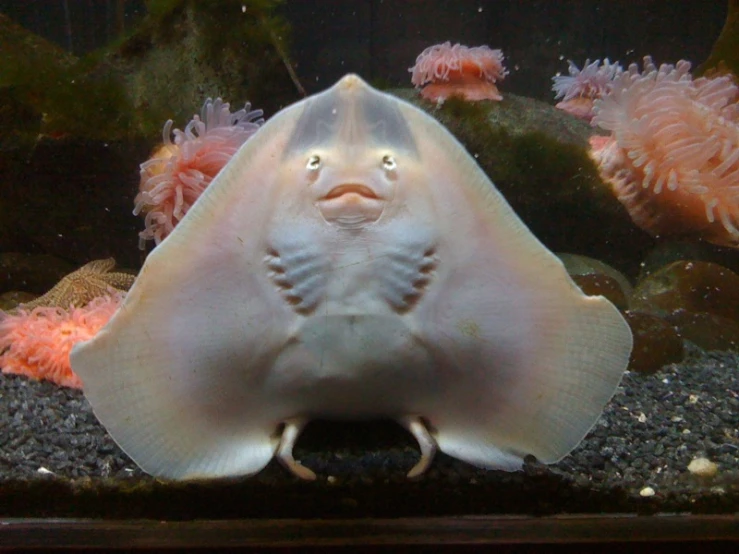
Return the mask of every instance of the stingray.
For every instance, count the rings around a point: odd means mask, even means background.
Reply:
[[[461,144],[435,119],[408,103],[374,89],[355,75],[347,75],[331,88],[278,112],[238,151],[171,234],[152,251],[119,310],[94,339],[74,347],[70,361],[97,416],[120,447],[147,473],[169,479],[200,479],[255,474],[276,458],[298,477],[314,479],[314,472],[293,458],[293,448],[307,423],[315,419],[395,419],[416,438],[422,455],[408,475],[413,478],[426,472],[437,450],[480,467],[511,471],[520,469],[527,454],[549,464],[566,456],[586,435],[617,388],[628,361],[632,343],[631,331],[616,308],[603,297],[587,297],[577,288],[558,259],[534,237]]]

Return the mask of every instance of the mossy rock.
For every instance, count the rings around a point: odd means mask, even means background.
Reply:
[[[133,119],[133,112],[122,84],[115,75],[103,68],[96,67],[87,60],[79,60],[58,47],[18,25],[0,13],[0,52],[4,53],[0,58],[0,105],[4,106],[0,114],[8,134],[3,140],[4,151],[18,145],[28,146],[40,134],[53,136],[76,135],[100,139],[112,139],[130,131]],[[6,112],[9,106],[15,117],[9,118]]]
[[[153,128],[148,121],[141,121],[147,134],[158,134],[165,120],[172,118],[182,128],[199,109],[207,97],[221,97],[238,110],[248,101],[256,108],[262,108],[268,116],[298,99],[299,94],[286,69],[285,53],[289,48],[290,26],[274,12],[281,2],[276,0],[252,0],[248,1],[218,0],[206,2],[191,0],[166,0],[146,3],[150,13],[135,32],[105,56],[104,61],[124,76],[127,90],[135,110],[149,113]]]
[[[728,5],[726,21],[719,36],[714,44],[711,52],[707,60],[697,68],[696,75],[706,75],[730,73],[735,77],[739,77],[739,0],[729,0]]]
[[[268,116],[301,96],[287,73],[285,54],[288,48],[289,28],[274,10],[281,2],[275,0],[217,1],[170,0],[148,3],[151,10],[130,34],[104,49],[79,60],[0,14],[0,53],[0,69],[0,120],[6,132],[0,137],[0,171],[4,176],[4,193],[0,201],[0,249],[7,251],[52,253],[79,265],[94,257],[114,257],[126,266],[139,267],[142,253],[136,246],[142,219],[131,214],[138,181],[138,165],[146,159],[160,137],[165,120],[174,118],[176,127],[183,128],[208,97],[220,96],[238,111],[248,99],[255,108],[263,108]]]
[[[215,0],[209,3],[190,0],[167,0],[149,3],[150,11],[136,28],[113,44],[79,59],[32,33],[0,13],[0,60],[0,98],[3,106],[13,106],[13,113],[23,115],[11,120],[10,132],[27,131],[12,147],[41,135],[55,137],[70,136],[110,141],[141,136],[158,137],[165,121],[171,118],[183,127],[209,96],[220,96],[238,109],[248,100],[270,114],[301,96],[288,74],[286,55],[290,31],[286,22],[275,13],[280,0]],[[8,120],[7,110],[0,110],[2,121]]]
[[[599,176],[597,168],[588,155],[588,138],[596,132],[587,124],[544,102],[507,93],[501,102],[467,102],[452,98],[440,106],[421,99],[414,90],[392,90],[393,94],[411,102],[429,113],[447,127],[474,157],[514,209],[537,237],[551,250],[570,252],[592,257],[613,265],[634,278],[644,255],[653,245],[655,240],[634,225],[626,211]]]

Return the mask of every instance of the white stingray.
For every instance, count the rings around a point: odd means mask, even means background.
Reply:
[[[301,478],[316,476],[292,457],[293,446],[305,424],[315,418],[395,418],[419,440],[421,459],[408,475],[422,475],[437,450],[479,466],[515,471],[528,453],[549,464],[568,454],[585,436],[616,389],[629,358],[633,338],[621,315],[604,297],[586,297],[569,278],[561,262],[532,235],[468,153],[435,119],[409,104],[372,88],[356,75],[347,75],[330,89],[282,110],[240,149],[174,231],[149,257],[119,311],[95,338],[74,348],[70,361],[97,416],[123,450],[148,473],[165,478],[184,479],[254,474],[275,456]]]

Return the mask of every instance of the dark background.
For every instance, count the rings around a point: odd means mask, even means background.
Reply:
[[[705,59],[724,22],[727,0],[324,0],[287,0],[280,10],[292,25],[292,56],[298,75],[308,92],[321,90],[349,71],[356,72],[367,79],[387,85],[410,85],[407,68],[413,65],[417,54],[429,45],[447,40],[472,46],[482,44],[504,49],[510,74],[502,89],[544,99],[552,97],[550,77],[558,71],[567,71],[566,59],[573,59],[580,67],[587,56],[592,59],[605,57],[623,62],[640,61],[644,55],[651,54],[657,62],[674,62],[683,57],[697,65]],[[79,55],[103,46],[116,37],[121,28],[131,29],[145,13],[144,0],[0,0],[0,10],[26,27]]]

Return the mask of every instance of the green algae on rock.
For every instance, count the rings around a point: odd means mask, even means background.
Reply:
[[[10,102],[28,110],[32,118],[13,123],[29,133],[31,139],[43,134],[55,137],[69,135],[90,139],[113,140],[135,136],[159,136],[162,124],[169,118],[187,119],[198,110],[206,96],[222,96],[236,106],[249,100],[272,111],[298,96],[284,63],[284,54],[289,44],[290,26],[274,12],[281,0],[264,0],[196,2],[188,0],[169,0],[147,3],[150,11],[133,30],[107,47],[78,58],[25,29],[0,13],[0,51],[14,53],[0,57],[0,94]]]
[[[421,107],[444,124],[469,151],[535,235],[550,249],[587,255],[618,267],[630,275],[636,275],[644,254],[654,244],[654,239],[633,225],[626,211],[602,181],[594,164],[588,155],[588,138],[595,132],[589,125],[543,102],[509,93],[499,102],[467,102],[452,97],[440,106],[420,99],[415,90],[395,89],[392,93]]]
[[[16,117],[10,118],[3,117],[10,125],[4,128],[11,134],[17,134],[18,143],[28,145],[29,140],[33,142],[39,134],[55,136],[70,134],[102,139],[110,139],[120,135],[122,130],[128,130],[133,116],[133,110],[122,87],[110,73],[104,70],[93,70],[87,60],[81,60],[42,38],[28,31],[0,13],[0,51],[13,54],[0,56],[0,93],[6,106],[5,100],[16,107],[13,111]]]
[[[141,264],[136,246],[137,221],[130,215],[139,163],[144,161],[157,140],[161,140],[162,127],[169,117],[185,123],[198,111],[207,96],[221,96],[238,110],[248,100],[268,113],[299,96],[283,62],[289,36],[289,26],[274,11],[280,2],[272,0],[197,2],[180,0],[149,3],[152,10],[127,34],[105,48],[78,59],[37,36],[0,14],[0,52],[13,52],[13,56],[0,56],[0,122],[5,123],[0,142],[4,155],[1,161],[5,180],[0,206],[0,249],[8,252],[41,249],[82,265],[92,257],[113,256],[128,267]]]
[[[136,110],[145,110],[150,113],[153,124],[145,130],[150,134],[160,134],[162,122],[170,118],[176,121],[187,121],[201,106],[206,96],[223,98],[238,109],[247,101],[271,114],[280,107],[295,100],[299,94],[290,78],[282,55],[289,47],[290,26],[274,11],[282,2],[278,0],[218,0],[210,2],[197,2],[189,0],[148,1],[149,12],[136,30],[120,44],[106,53],[105,60],[123,76],[130,99]]]
[[[739,0],[728,0],[727,17],[721,32],[715,43],[709,56],[696,70],[696,75],[707,75],[717,73],[732,73],[735,77],[739,75]]]

